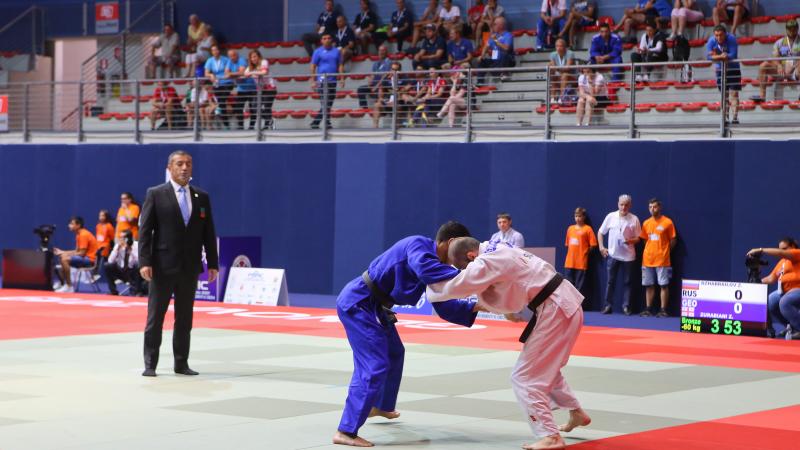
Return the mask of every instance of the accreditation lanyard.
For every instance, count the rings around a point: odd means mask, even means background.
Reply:
[[[403,11],[398,11],[395,19],[394,24],[395,26],[399,26],[403,17],[404,17],[405,11],[406,10],[401,10]]]
[[[362,13],[358,22],[358,28],[363,28],[363,26],[366,20],[369,19],[368,13],[364,12],[366,13]]]
[[[345,28],[341,30],[337,30],[337,39],[339,43],[340,47],[342,45],[342,41],[345,36],[347,33],[347,28]]]

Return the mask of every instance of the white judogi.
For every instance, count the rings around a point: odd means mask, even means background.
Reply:
[[[537,308],[537,320],[534,330],[524,345],[512,374],[512,386],[519,403],[525,412],[534,435],[540,438],[560,433],[553,419],[551,408],[579,409],[580,405],[561,373],[561,368],[566,365],[583,323],[583,313],[581,307],[583,297],[573,285],[565,280],[548,299]],[[437,302],[477,294],[479,303],[491,312],[504,314],[517,313],[524,309],[556,273],[555,269],[543,260],[521,249],[499,246],[495,251],[481,254],[453,279],[429,285],[427,289],[428,301]]]

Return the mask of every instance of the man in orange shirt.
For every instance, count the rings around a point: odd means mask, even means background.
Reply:
[[[582,294],[588,265],[589,252],[598,245],[593,229],[585,223],[586,219],[586,212],[585,208],[577,207],[574,213],[575,224],[568,227],[565,241],[565,245],[568,249],[565,264],[565,276]]]
[[[660,309],[656,317],[668,317],[667,306],[669,298],[669,284],[672,274],[670,254],[677,242],[677,236],[674,224],[670,219],[662,214],[662,204],[660,200],[654,198],[649,201],[649,210],[651,217],[644,222],[640,238],[645,241],[642,269],[642,283],[646,288],[646,308],[641,312],[640,316],[652,316],[651,310],[654,302],[655,292],[655,284],[660,285]]]
[[[61,259],[62,277],[64,284],[55,290],[57,292],[75,292],[71,282],[71,267],[88,267],[93,265],[96,259],[96,254],[99,247],[94,235],[89,231],[84,228],[84,219],[78,216],[72,216],[68,225],[69,230],[76,234],[76,249],[71,251],[67,251],[55,248],[53,253]]]

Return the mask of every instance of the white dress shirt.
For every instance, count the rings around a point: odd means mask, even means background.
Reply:
[[[617,210],[607,215],[597,233],[603,235],[608,235],[608,241],[606,246],[609,252],[609,256],[620,261],[634,261],[636,257],[635,247],[625,242],[628,240],[636,238],[641,234],[641,226],[638,217],[631,213],[621,216]]]
[[[185,197],[188,208],[189,215],[191,218],[192,208],[192,200],[191,196],[192,194],[188,183],[186,186],[184,186],[186,192],[184,192]],[[176,183],[171,177],[169,181],[173,188],[179,207],[180,205],[180,197],[181,193],[178,191],[182,186]]]
[[[505,243],[514,247],[521,248],[525,246],[524,238],[522,234],[510,227],[509,230],[505,232],[499,231],[493,234],[489,242],[493,244],[501,243]]]
[[[125,264],[124,258],[126,253],[122,250],[122,245],[116,245],[111,252],[108,258],[108,263],[114,264],[123,269]],[[134,241],[129,252],[128,268],[138,268],[138,241]]]

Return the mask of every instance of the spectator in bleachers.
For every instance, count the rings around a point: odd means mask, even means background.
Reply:
[[[447,55],[449,66],[454,69],[470,67],[472,63],[474,47],[471,41],[462,37],[462,33],[459,28],[455,28],[450,31],[450,40],[447,44]]]
[[[154,79],[156,74],[159,78],[165,78],[170,77],[174,78],[178,76],[178,64],[180,61],[179,36],[174,30],[172,24],[165,24],[163,32],[159,36],[152,48],[151,58],[149,62],[149,71],[153,76],[149,77]],[[160,49],[160,56],[156,56],[155,49]]]
[[[605,305],[602,311],[603,314],[611,314],[617,278],[621,271],[624,285],[623,298],[623,311],[625,315],[630,315],[631,278],[636,256],[635,245],[640,241],[641,227],[638,217],[630,212],[632,201],[630,195],[624,194],[618,198],[618,210],[608,214],[598,230],[597,236],[599,249],[602,256],[607,259],[607,285],[605,295]],[[604,235],[608,235],[608,249],[604,244]]]
[[[406,8],[404,0],[396,0],[397,9],[392,13],[390,23],[386,27],[386,31],[377,33],[378,38],[382,41],[392,38],[396,39],[397,51],[402,53],[405,40],[412,35],[413,25],[411,14]]]
[[[476,48],[483,48],[488,41],[484,42],[483,35],[488,32],[490,35],[493,30],[493,25],[496,18],[500,17],[504,17],[504,8],[497,3],[497,0],[488,0],[487,4],[484,9],[481,19],[475,31],[475,44]]]
[[[138,254],[138,242],[134,240],[130,231],[124,231],[104,265],[109,290],[111,295],[119,295],[116,285],[117,280],[130,285],[130,293],[133,295],[138,295],[144,292],[143,281],[139,273]]]
[[[312,129],[318,128],[324,116],[328,116],[327,123],[327,128],[331,127],[329,113],[336,97],[337,80],[336,73],[343,73],[344,69],[339,49],[333,45],[333,38],[332,34],[324,33],[321,40],[322,45],[314,51],[311,62],[311,79],[312,87],[320,96],[321,107],[319,111],[315,116],[311,124]],[[344,87],[344,77],[341,77],[340,86]]]
[[[186,55],[187,72],[186,76],[190,78],[195,77],[201,78],[205,76],[205,63],[211,56],[211,47],[217,44],[209,26],[204,26],[201,31],[200,40],[192,45],[194,52]]]
[[[210,96],[207,82],[204,80],[200,83],[199,96],[196,87],[191,88],[186,99],[185,111],[187,116],[187,123],[189,127],[193,127],[195,116],[195,107],[197,107],[199,120],[201,129],[209,129],[209,118],[208,114],[209,96]]]
[[[374,42],[378,47],[379,43],[375,31],[377,27],[376,17],[371,9],[370,0],[360,0],[360,12],[356,15],[353,23],[355,34],[359,44],[359,50],[360,54],[365,55],[369,54],[369,45]]]
[[[324,0],[324,10],[319,16],[316,22],[316,29],[314,32],[303,34],[301,38],[304,44],[305,49],[309,56],[313,56],[315,46],[321,41],[321,37],[325,34],[329,34],[330,36],[334,36],[336,32],[336,21],[339,14],[335,9],[333,0]]]
[[[601,23],[599,33],[592,38],[590,48],[590,62],[593,64],[618,64],[622,63],[622,39],[616,33],[612,33],[610,27],[607,23]],[[614,75],[613,79],[620,79],[622,75],[622,67],[614,67],[612,71]]]
[[[578,100],[576,112],[576,126],[584,126],[583,119],[586,118],[586,127],[591,123],[591,118],[596,108],[605,108],[609,103],[607,82],[604,76],[593,67],[584,67],[581,74],[578,79]]]
[[[675,0],[674,6],[671,15],[671,22],[672,32],[668,38],[668,40],[672,40],[679,36],[683,36],[687,24],[692,24],[697,23],[703,20],[704,16],[702,12],[696,9],[697,7],[695,0]]]
[[[393,61],[390,68],[390,72],[383,76],[378,86],[378,92],[376,101],[372,109],[372,116],[374,128],[379,128],[381,115],[391,114],[396,103],[398,118],[407,111],[407,104],[414,104],[405,100],[412,86],[410,80],[398,73],[401,69],[401,65],[399,61]]]
[[[724,76],[727,101],[732,114],[732,119],[731,123],[738,124],[739,93],[742,89],[740,64],[732,61],[738,59],[738,44],[736,38],[733,34],[727,32],[723,25],[717,25],[714,29],[714,34],[709,39],[706,48],[707,54],[707,58],[715,62],[717,83],[718,89],[722,90],[723,76]],[[726,121],[729,119],[726,108]]]
[[[548,65],[550,69],[551,85],[551,104],[560,104],[564,98],[570,85],[574,82],[575,76],[575,60],[574,53],[568,49],[566,40],[560,37],[556,42],[556,49],[550,55]]]
[[[189,17],[189,24],[187,30],[187,45],[194,45],[200,42],[203,38],[203,31],[209,29],[209,25],[201,21],[196,14],[191,14]]]
[[[360,108],[365,109],[371,108],[370,101],[375,101],[378,97],[378,90],[386,75],[390,70],[392,65],[392,61],[388,56],[388,48],[384,45],[378,46],[378,54],[379,60],[373,63],[371,69],[375,74],[371,76],[370,81],[363,85],[358,87],[357,92]]]
[[[335,45],[339,48],[343,64],[348,63],[356,50],[356,36],[354,32],[347,23],[345,16],[341,15],[338,16],[336,21],[337,27],[335,38]]]
[[[55,292],[74,292],[71,277],[71,267],[75,268],[90,267],[95,263],[98,249],[98,244],[94,235],[84,228],[84,222],[82,218],[78,216],[72,216],[68,224],[69,230],[75,234],[76,245],[75,250],[67,251],[58,248],[54,248],[54,255],[60,258],[61,266],[61,271],[58,277],[64,282]]]
[[[764,101],[766,98],[766,90],[769,83],[770,77],[774,78],[776,83],[788,81],[795,81],[799,78],[800,72],[798,68],[800,65],[800,61],[796,60],[786,60],[784,61],[765,61],[760,64],[758,77],[759,81],[760,96],[752,99],[756,101]],[[772,57],[800,57],[800,38],[798,38],[798,22],[794,19],[786,22],[786,35],[782,37],[774,43],[773,48]]]
[[[248,65],[245,71],[245,76],[253,80],[261,93],[261,103],[262,123],[257,125],[262,129],[267,128],[271,128],[273,123],[272,114],[272,109],[275,98],[277,94],[277,88],[273,79],[269,73],[269,63],[267,59],[262,57],[260,53],[256,50],[252,50],[248,56]],[[252,129],[256,118],[257,110],[257,102],[253,101],[250,105],[250,128]]]
[[[433,114],[433,111],[438,112],[446,101],[445,94],[449,91],[447,88],[447,81],[441,72],[438,72],[434,69],[429,69],[428,77],[423,90],[423,94],[416,102],[416,107],[412,118],[414,123],[419,124],[428,124],[428,114]]]
[[[460,8],[453,4],[452,0],[443,0],[443,3],[437,15],[437,24],[439,25],[440,29],[445,35],[449,35],[451,30],[456,29],[463,32],[463,23]]]
[[[467,105],[466,101],[467,85],[463,72],[456,70],[452,70],[450,78],[450,90],[449,95],[441,109],[437,114],[437,117],[442,118],[446,115],[448,119],[448,123],[449,127],[454,128],[456,117],[459,112],[465,110]]]
[[[205,77],[209,79],[214,87],[214,95],[218,102],[221,109],[221,117],[224,125],[228,125],[229,120],[228,105],[228,99],[230,98],[234,84],[232,79],[226,77],[225,72],[229,62],[229,59],[221,54],[219,46],[215,44],[211,48],[211,57],[205,62]]]
[[[717,0],[715,7],[713,9],[712,16],[715,27],[723,22],[732,21],[731,34],[735,35],[738,27],[744,21],[750,16],[748,0]]]
[[[666,18],[670,17],[673,5],[667,0],[637,0],[636,7],[626,9],[623,16],[615,28],[615,32],[622,30],[624,35],[623,39],[628,42],[637,43],[635,28],[636,25],[644,24],[648,19],[657,20],[659,17]]]
[[[665,36],[658,29],[654,20],[648,20],[645,32],[642,36],[639,44],[631,55],[631,62],[636,63],[645,63],[664,62],[668,61],[668,49]],[[636,75],[635,81],[649,81],[651,73],[658,67],[650,66],[645,66],[637,69],[640,73]],[[657,69],[664,70],[663,66]]]
[[[546,49],[554,49],[556,38],[563,28],[566,20],[567,9],[566,0],[542,0],[540,12],[540,16],[538,20],[537,29],[536,50],[539,51]]]
[[[101,257],[108,257],[115,239],[115,231],[111,216],[108,210],[103,209],[99,211],[98,218],[98,222],[96,225],[95,237],[98,243],[98,247],[103,249]]]
[[[642,264],[642,284],[646,289],[646,306],[640,316],[650,316],[655,299],[655,284],[660,287],[660,308],[657,317],[668,317],[667,309],[669,298],[669,283],[672,276],[672,269],[670,256],[672,251],[677,243],[677,235],[675,227],[671,219],[662,214],[662,202],[654,198],[649,201],[649,211],[652,215],[642,225],[640,237],[645,243]]]
[[[485,5],[482,0],[476,0],[474,4],[467,10],[467,22],[466,27],[463,31],[463,36],[473,36],[474,41],[478,41],[477,31],[485,8]]]
[[[751,257],[759,257],[764,254],[775,257],[780,259],[770,274],[760,281],[764,284],[777,283],[777,289],[768,295],[768,311],[771,324],[767,334],[773,337],[775,331],[772,327],[777,324],[782,324],[785,328],[777,332],[777,337],[795,340],[800,339],[800,252],[797,241],[790,237],[784,237],[779,243],[778,248],[760,248],[750,250],[747,255]]]
[[[500,16],[495,18],[493,24],[493,31],[490,35],[486,46],[483,47],[482,53],[480,59],[479,67],[483,69],[489,68],[498,69],[513,67],[515,65],[513,41],[513,36],[506,29],[506,21],[504,17]],[[480,72],[478,82],[481,86],[485,83],[486,72]],[[505,78],[505,73],[500,78]]]
[[[428,5],[423,13],[413,25],[413,32],[411,44],[411,47],[416,48],[421,35],[425,34],[425,30],[427,29],[428,25],[432,25],[436,26],[438,18],[439,8],[439,4],[438,0],[430,0]]]
[[[255,86],[247,83],[248,80],[244,77],[244,72],[247,67],[247,63],[246,59],[240,56],[237,50],[233,49],[228,49],[228,61],[225,68],[225,78],[232,81],[230,96],[230,101],[226,102],[227,108],[226,108],[230,129],[243,129],[244,125],[243,115],[245,102],[249,94],[255,93]],[[244,91],[248,93],[244,95],[238,95]]]
[[[440,69],[446,60],[446,44],[444,39],[438,35],[436,24],[428,24],[425,28],[425,39],[422,40],[419,50],[414,57],[414,65],[416,70],[427,70],[431,68]]]
[[[567,230],[565,240],[565,245],[567,248],[567,253],[565,263],[565,278],[571,282],[579,291],[583,292],[588,268],[589,254],[592,249],[596,248],[598,244],[593,229],[586,222],[586,209],[581,207],[576,207],[574,214],[575,225],[571,225]]]
[[[565,23],[561,30],[558,34],[558,38],[563,38],[568,37],[568,47],[573,48],[576,46],[576,40],[577,32],[585,27],[594,25],[596,20],[597,12],[597,4],[596,0],[573,0],[570,10]]]
[[[494,244],[503,243],[518,248],[524,248],[525,246],[524,236],[512,227],[512,218],[510,214],[505,212],[502,212],[497,215],[497,224],[498,232],[494,233],[489,240],[490,244]]]
[[[130,192],[123,192],[120,197],[120,206],[118,209],[116,218],[117,228],[116,226],[117,237],[119,237],[123,231],[130,230],[135,240],[138,236],[138,223],[140,211],[140,208]]]
[[[151,100],[152,109],[150,114],[151,130],[155,130],[157,120],[163,117],[166,119],[167,129],[172,130],[173,115],[175,108],[180,104],[180,99],[174,87],[162,81],[158,81],[157,86]]]
[[[245,129],[245,111],[249,111],[249,124],[248,129],[253,130],[256,122],[258,109],[257,104],[258,98],[258,81],[257,77],[249,76],[247,70],[254,64],[258,69],[261,58],[260,53],[256,50],[251,50],[248,55],[247,59],[243,59],[245,65],[237,67],[237,73],[239,73],[237,80],[237,86],[235,100],[237,118],[241,124],[239,129]]]

